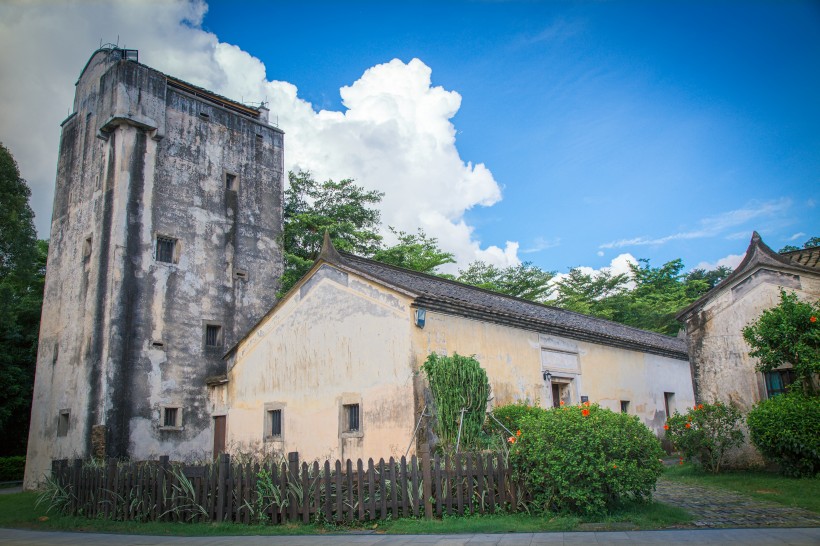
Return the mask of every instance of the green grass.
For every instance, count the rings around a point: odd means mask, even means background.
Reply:
[[[584,519],[567,516],[540,517],[526,514],[475,515],[463,517],[445,517],[439,520],[430,520],[409,518],[379,521],[355,526],[314,524],[308,525],[293,524],[272,526],[248,525],[225,523],[186,523],[124,522],[49,514],[43,505],[35,507],[37,494],[26,492],[14,494],[0,495],[0,527],[23,528],[37,530],[52,530],[111,533],[186,536],[273,535],[329,534],[362,531],[392,534],[440,534],[564,531],[591,529],[599,530],[654,529],[678,527],[692,520],[685,511],[658,503],[628,505],[611,515],[596,519]]]
[[[775,473],[763,471],[749,471],[727,472],[715,475],[702,472],[689,464],[681,466],[668,467],[665,472],[664,477],[669,480],[709,487],[726,489],[745,494],[753,498],[806,509],[816,513],[820,513],[820,478],[789,478]]]

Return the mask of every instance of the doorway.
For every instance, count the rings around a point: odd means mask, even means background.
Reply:
[[[225,452],[226,434],[226,416],[214,416],[214,433],[213,456],[216,461],[220,454]]]

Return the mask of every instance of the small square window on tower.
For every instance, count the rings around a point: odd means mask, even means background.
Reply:
[[[167,429],[181,429],[182,425],[182,407],[167,406],[162,408],[160,417],[161,419],[160,424],[160,428]]]
[[[621,400],[620,403],[620,407],[621,413],[629,413],[629,410],[630,402],[626,400]]]
[[[177,263],[178,259],[178,251],[177,253],[178,240],[171,237],[157,235],[156,240],[156,261],[167,263]]]
[[[236,174],[225,172],[225,189],[228,191],[238,191],[238,178]]]
[[[86,259],[90,257],[92,252],[92,236],[88,235],[86,238],[83,245],[83,258]]]
[[[205,347],[221,347],[223,344],[222,326],[218,324],[206,323],[205,328]]]

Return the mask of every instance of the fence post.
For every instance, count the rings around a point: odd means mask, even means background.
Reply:
[[[156,520],[159,521],[165,519],[165,513],[167,509],[166,504],[166,487],[169,464],[169,456],[165,455],[166,456],[160,456],[159,461],[158,483],[157,486],[157,504],[158,508],[156,516]]]
[[[115,458],[109,458],[107,463],[105,487],[109,501],[105,506],[104,513],[105,518],[109,518],[112,513],[116,513],[116,498],[114,490],[114,486],[116,478],[117,462]]]
[[[226,453],[221,453],[220,457],[217,488],[217,521],[221,523],[224,519],[225,499],[227,477],[230,464],[230,455]]]
[[[421,448],[422,479],[423,483],[424,509],[425,519],[433,519],[433,508],[431,500],[432,495],[430,451],[428,444],[423,444]]]
[[[299,483],[299,456],[298,452],[288,452],[288,470],[287,483],[289,502],[289,521],[296,521],[298,513],[298,500],[296,494],[296,488],[291,486],[291,482],[297,487]]]
[[[85,497],[85,489],[82,477],[82,459],[75,459],[73,462],[73,481],[74,495],[72,499],[72,515],[77,515],[79,509],[82,508],[82,503]]]

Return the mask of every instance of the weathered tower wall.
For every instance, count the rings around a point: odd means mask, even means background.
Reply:
[[[208,454],[212,447],[212,421],[207,409],[206,377],[224,372],[222,353],[273,305],[283,267],[281,247],[283,166],[283,133],[267,123],[267,110],[244,107],[129,60],[121,49],[95,51],[78,80],[73,111],[62,127],[25,482],[26,487],[35,487],[55,459],[89,455],[128,456],[138,459],[164,454],[177,458]]]

